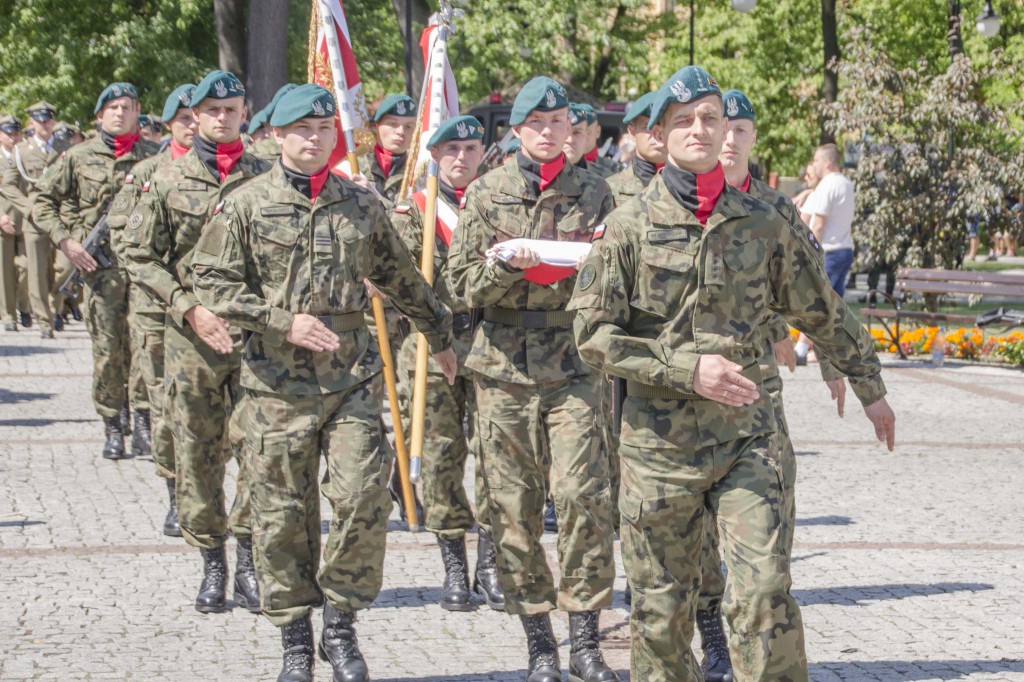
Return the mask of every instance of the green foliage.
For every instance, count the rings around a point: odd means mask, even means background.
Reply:
[[[405,92],[405,49],[397,21],[390,0],[343,0],[344,7],[365,96],[368,104],[374,103],[391,93]],[[419,50],[418,39],[422,27],[413,26],[415,40],[414,49]]]
[[[996,348],[996,353],[1010,363],[1024,368],[1024,341],[1008,341],[1000,344]]]

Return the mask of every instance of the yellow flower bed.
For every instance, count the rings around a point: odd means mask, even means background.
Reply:
[[[947,330],[945,336],[946,356],[962,359],[977,359],[981,357],[1003,358],[1015,363],[1016,358],[1024,349],[1024,333],[1014,332],[1005,336],[990,336],[986,338],[983,330],[976,328],[961,328]],[[899,339],[899,349],[892,343],[890,334],[883,328],[872,328],[870,331],[876,352],[886,352],[895,353],[901,348],[906,356],[931,354],[934,341],[939,332],[939,327],[930,326],[902,329]],[[890,327],[891,331],[895,332],[895,327]]]

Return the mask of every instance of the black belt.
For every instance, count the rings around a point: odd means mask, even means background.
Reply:
[[[541,311],[519,310],[500,308],[484,308],[483,313],[483,320],[507,326],[534,329],[556,328],[563,327],[571,327],[575,318],[575,312],[558,310],[554,311]]]
[[[351,331],[365,326],[364,313],[361,311],[332,315],[320,315],[316,316],[319,321],[334,332],[342,332]]]

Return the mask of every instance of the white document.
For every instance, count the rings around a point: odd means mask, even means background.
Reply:
[[[521,247],[527,247],[539,254],[542,263],[554,266],[575,267],[580,260],[588,254],[592,246],[591,242],[572,242],[518,238],[496,244],[488,251],[488,260],[496,259],[506,262],[515,255],[516,251]]]

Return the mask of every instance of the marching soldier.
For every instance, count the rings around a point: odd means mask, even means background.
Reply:
[[[567,163],[562,149],[569,131],[568,104],[564,88],[550,78],[538,77],[527,83],[514,102],[509,122],[523,146],[515,159],[481,177],[469,187],[449,255],[451,285],[470,307],[482,309],[483,323],[476,329],[466,367],[474,372],[481,453],[501,580],[508,612],[521,618],[527,637],[529,655],[528,682],[561,681],[557,647],[551,628],[550,612],[557,608],[569,612],[571,637],[570,679],[585,682],[605,682],[619,678],[604,662],[599,649],[598,611],[610,602],[614,570],[607,456],[601,439],[603,380],[580,360],[571,329],[574,314],[566,310],[577,271],[541,263],[536,250],[520,245],[506,263],[494,255],[493,246],[508,239],[523,238],[585,243],[612,205],[606,182]],[[558,514],[560,583],[556,588],[540,542],[545,495],[549,488]]]
[[[178,159],[155,170],[128,219],[121,239],[133,282],[166,308],[164,345],[165,401],[163,412],[172,425],[176,496],[180,528],[187,542],[201,551],[205,570],[194,607],[201,613],[225,612],[227,575],[225,544],[229,528],[237,542],[234,597],[238,605],[256,614],[261,610],[252,555],[252,527],[247,457],[243,456],[244,435],[240,402],[241,333],[197,301],[189,260],[205,226],[225,198],[268,168],[266,164],[243,150],[239,127],[246,118],[244,86],[233,74],[214,69],[196,87],[188,103],[198,127],[191,150]],[[226,463],[233,454],[239,465],[236,494],[230,517],[225,513],[224,486]]]
[[[152,455],[158,474],[166,480],[169,498],[169,507],[163,527],[163,534],[181,538],[175,491],[175,466],[173,442],[170,425],[165,417],[164,357],[165,309],[162,299],[155,299],[134,281],[129,294],[135,321],[132,330],[135,346],[139,350],[141,370],[150,400]],[[190,104],[195,85],[190,83],[179,86],[169,94],[162,112],[162,119],[169,127],[171,138],[166,148],[158,154],[137,164],[126,178],[123,186],[113,202],[108,220],[111,228],[112,242],[120,258],[126,260],[121,239],[125,227],[142,191],[156,170],[184,156],[191,148],[197,125],[192,115]]]
[[[587,114],[584,108],[579,103],[570,103],[568,109],[568,115],[570,127],[570,131],[563,148],[569,163],[583,169],[589,169],[588,162],[584,157],[589,150],[590,136],[587,120]]]
[[[360,171],[374,186],[379,194],[384,198],[387,207],[393,206],[401,186],[416,124],[417,104],[412,98],[404,94],[394,94],[385,98],[375,112],[372,121],[377,143],[371,153],[361,158],[359,162]]]
[[[598,114],[591,104],[581,103],[577,105],[586,116],[588,141],[584,157],[588,169],[596,173],[601,177],[607,178],[619,172],[622,168],[611,159],[600,156],[600,151],[598,147],[600,141],[601,129]]]
[[[616,206],[621,206],[648,186],[660,169],[664,166],[666,157],[664,145],[654,137],[647,128],[652,104],[657,93],[652,91],[640,97],[631,105],[623,119],[623,123],[627,125],[627,130],[636,143],[636,153],[629,167],[608,178],[607,181],[612,191]]]
[[[472,338],[472,317],[470,309],[453,294],[446,279],[448,250],[458,221],[460,206],[467,186],[474,180],[484,155],[482,124],[473,116],[460,116],[447,120],[431,137],[427,145],[439,169],[439,193],[437,198],[434,279],[434,290],[440,300],[450,307],[453,313],[454,346],[460,367],[455,383],[449,384],[436,363],[430,363],[426,389],[427,400],[422,483],[425,507],[425,528],[437,535],[446,572],[440,605],[447,610],[466,611],[475,608],[471,599],[466,553],[465,533],[477,522],[479,526],[477,561],[473,589],[480,592],[491,609],[504,610],[504,596],[497,578],[497,569],[481,466],[476,466],[476,490],[477,512],[475,519],[463,485],[465,464],[468,454],[478,452],[475,403],[471,372],[463,367]],[[427,199],[426,192],[419,191],[395,208],[392,223],[409,248],[415,262],[420,263],[423,244],[423,225]],[[401,364],[409,379],[415,364],[417,337],[410,334],[403,343]]]
[[[198,296],[219,316],[248,330],[243,359],[243,377],[248,413],[246,442],[253,465],[253,503],[260,530],[256,534],[263,612],[282,631],[283,665],[278,682],[310,682],[314,663],[310,610],[325,602],[319,654],[332,665],[335,680],[365,682],[369,676],[353,627],[357,611],[368,607],[381,588],[389,502],[386,481],[391,462],[381,419],[382,392],[381,361],[364,326],[363,311],[370,305],[363,281],[367,277],[383,290],[426,336],[443,373],[453,382],[457,363],[451,347],[451,315],[426,284],[375,195],[329,172],[327,162],[337,140],[334,98],[321,86],[304,84],[282,97],[270,121],[283,152],[273,169],[230,196],[202,234],[192,262]],[[325,457],[329,477],[322,490],[333,511],[322,568],[318,479],[321,456]]]
[[[0,315],[6,331],[17,331],[20,311],[20,323],[26,327],[31,326],[31,317],[27,291],[26,255],[22,230],[22,216],[12,201],[4,196],[0,187],[0,277]],[[13,148],[21,141],[21,122],[13,116],[5,115],[0,118],[0,173],[14,168]]]
[[[808,680],[800,609],[790,593],[791,581],[784,526],[786,499],[772,433],[777,429],[774,406],[763,390],[759,362],[763,347],[758,323],[769,310],[785,315],[816,336],[823,351],[848,376],[879,438],[893,448],[895,417],[884,398],[885,389],[870,338],[821,274],[814,248],[766,204],[727,185],[719,159],[725,132],[721,92],[713,78],[697,66],[675,72],[653,104],[650,125],[667,150],[668,164],[639,195],[614,212],[596,232],[594,246],[578,276],[571,308],[579,311],[574,326],[582,357],[594,367],[627,380],[620,448],[623,558],[632,590],[632,679],[686,681],[703,679],[690,653],[705,509],[716,515],[725,532],[729,599],[723,607],[732,630],[758,641],[757,655],[741,655],[736,638],[731,652],[738,680]]]
[[[277,105],[283,96],[298,86],[293,83],[287,83],[278,90],[268,104],[251,119],[249,131],[254,141],[249,150],[252,154],[266,161],[271,165],[279,159],[281,154],[280,147],[270,130],[269,122]]]
[[[112,265],[105,269],[81,246],[91,231],[107,214],[114,196],[135,164],[157,152],[156,146],[139,138],[137,126],[139,103],[135,87],[127,83],[112,83],[100,93],[94,111],[98,118],[100,134],[88,142],[73,147],[64,153],[38,184],[33,216],[38,225],[74,266],[85,275],[85,319],[92,340],[93,362],[93,398],[97,411],[105,422],[106,441],[102,453],[104,458],[115,459],[148,454],[150,449],[148,396],[140,376],[132,376],[131,369],[133,352],[129,328],[129,281],[123,265],[106,239],[101,245],[104,256]],[[130,453],[124,452],[122,412],[129,404],[134,410],[134,430],[137,434]]]

